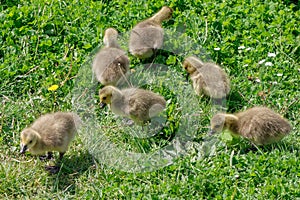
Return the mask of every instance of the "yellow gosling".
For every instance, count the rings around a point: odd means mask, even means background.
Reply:
[[[194,90],[198,96],[203,94],[212,98],[217,99],[223,98],[230,93],[230,81],[227,75],[224,70],[217,65],[213,63],[204,63],[195,56],[190,56],[184,60],[182,65],[183,67],[190,77],[192,81]]]
[[[211,120],[211,133],[215,133],[220,132],[224,130],[229,130],[233,135],[237,136],[241,136],[247,139],[253,143],[257,145],[265,145],[278,142],[279,141],[290,132],[292,128],[289,122],[281,116],[272,110],[268,108],[264,107],[254,107],[245,111],[234,114],[216,114]]]
[[[43,115],[39,118],[30,126],[26,128],[22,131],[20,136],[21,140],[21,149],[20,153],[24,153],[27,151],[34,155],[43,155],[48,152],[49,159],[53,151],[58,151],[60,156],[58,157],[60,162],[68,148],[69,144],[74,137],[76,132],[76,129],[81,123],[79,116],[73,113],[67,112],[57,112],[55,113],[47,114]],[[53,172],[58,170],[60,166],[49,166],[45,168]]]
[[[153,16],[135,25],[131,32],[130,36],[129,45],[129,49],[131,54],[141,59],[149,58],[153,55],[155,50],[161,48],[163,44],[164,30],[163,32],[162,23],[163,21],[168,19],[171,18],[173,10],[169,7],[165,6]]]
[[[120,47],[117,41],[118,33],[114,28],[108,28],[105,32],[103,42],[104,40],[105,47],[100,50],[96,55],[93,62],[92,67],[93,72],[100,83],[104,85],[116,85],[118,81],[125,77],[125,75],[129,69],[129,59],[124,51]]]
[[[121,90],[115,87],[111,86],[106,86],[99,91],[100,102],[102,109],[106,105],[110,105],[112,112],[118,115],[132,119],[136,124],[142,125],[151,120],[152,117],[156,116],[165,109],[166,105],[165,99],[161,96],[157,94],[150,91],[145,90],[136,88],[129,88]]]

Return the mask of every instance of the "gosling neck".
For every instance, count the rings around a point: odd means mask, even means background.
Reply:
[[[116,88],[114,88],[114,90],[112,92],[112,102],[115,101],[113,102],[120,101],[124,98],[124,96],[120,90]]]
[[[125,97],[121,91],[118,89],[116,87],[112,94],[112,97],[110,107],[114,113],[115,113],[119,115],[124,116],[126,115],[125,110],[125,103],[124,101]]]
[[[120,49],[120,46],[119,45],[116,37],[109,37],[111,38],[105,37],[104,39],[104,43],[106,47],[115,48],[116,48]]]
[[[36,151],[36,149],[43,150],[44,148],[44,142],[41,137],[41,136],[38,131],[34,130],[36,129],[30,128],[32,129],[32,133],[36,136],[36,141],[35,143],[31,148],[32,151]]]
[[[191,63],[189,64],[193,66],[194,66],[194,67],[199,69],[200,68],[205,64],[199,59],[193,56],[189,56],[191,57],[187,58],[187,62]]]
[[[170,15],[170,13],[169,9],[166,9],[164,8],[162,9],[153,16],[150,18],[152,20],[159,24],[163,23],[161,22],[168,19]]]
[[[41,140],[41,136],[38,131],[37,131],[33,128],[31,128],[32,132],[35,136],[38,142],[39,141]]]
[[[235,134],[238,134],[238,117],[232,114],[226,114],[225,117],[225,121],[224,128],[229,130],[230,131]]]

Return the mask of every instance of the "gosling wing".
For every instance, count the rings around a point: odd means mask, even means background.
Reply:
[[[94,72],[96,76],[98,81],[105,85],[111,82],[115,82],[115,77],[119,70],[126,72],[128,71],[129,61],[128,57],[125,54],[125,52],[119,49],[115,48],[105,48],[99,52],[96,56],[93,62],[93,72]],[[112,69],[107,69],[110,68]],[[112,71],[113,73],[110,72]]]
[[[60,146],[64,146],[64,143],[65,145],[67,139],[72,139],[74,136],[76,128],[73,116],[71,113],[56,113],[52,114],[47,114],[43,116],[42,116],[36,121],[32,124],[31,128],[32,128],[38,131],[42,138],[42,139],[46,146],[54,146],[52,147]]]
[[[203,88],[205,92],[206,90],[207,95],[212,97],[215,98],[220,98],[224,97],[229,93],[230,89],[230,83],[224,71],[218,67],[213,64],[207,63],[205,65],[199,69],[197,69],[200,74],[202,74],[203,82]]]

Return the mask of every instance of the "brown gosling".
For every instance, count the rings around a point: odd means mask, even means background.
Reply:
[[[254,107],[245,111],[234,114],[216,114],[211,120],[211,133],[220,132],[224,130],[229,130],[233,136],[241,136],[247,139],[253,143],[257,145],[265,145],[277,142],[279,141],[290,132],[292,128],[289,122],[281,116],[270,109],[265,107]]]
[[[100,103],[101,108],[105,107],[105,105],[109,105],[113,113],[125,117],[132,119],[136,124],[143,125],[151,120],[152,117],[156,116],[165,109],[166,105],[165,99],[161,96],[157,94],[147,90],[135,88],[130,88],[119,90],[118,88],[111,86],[106,86],[99,91]]]
[[[190,56],[185,59],[183,63],[183,67],[187,72],[191,79],[193,83],[193,87],[197,95],[199,95],[203,94],[207,96],[211,97],[215,99],[218,99],[226,97],[229,94],[230,90],[230,81],[227,75],[224,70],[217,65],[213,63],[204,63],[196,57],[194,56]]]
[[[130,36],[129,45],[129,50],[131,54],[141,59],[143,59],[151,57],[154,53],[154,51],[162,47],[163,43],[164,32],[162,28],[162,21],[167,20],[171,18],[173,10],[169,7],[167,6],[163,6],[160,11],[159,10],[156,14],[149,18],[135,25],[131,32]]]
[[[47,114],[43,115],[36,120],[31,126],[24,129],[21,133],[21,149],[20,153],[24,153],[27,151],[34,155],[45,155],[46,151],[48,154],[48,158],[50,159],[52,155],[52,151],[59,151],[59,161],[60,163],[65,153],[68,149],[69,144],[74,137],[76,132],[76,128],[82,123],[78,115],[70,112],[57,112],[55,113]],[[55,173],[59,170],[59,166],[46,166],[45,168],[51,172]]]
[[[124,51],[120,47],[117,41],[118,32],[112,28],[108,28],[105,32],[104,38],[103,39],[105,46],[97,53],[92,65],[93,71],[97,79],[101,84],[106,85],[116,85],[118,81],[122,78],[124,78],[126,73],[129,69],[129,59]]]

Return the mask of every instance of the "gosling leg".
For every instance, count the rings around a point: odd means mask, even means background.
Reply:
[[[58,161],[60,164],[62,160],[65,153],[66,152],[60,152],[59,155],[59,161]]]
[[[38,156],[40,157],[38,158],[42,161],[51,160],[53,157],[53,153],[52,152],[48,152],[47,155]]]
[[[251,147],[249,147],[247,148],[247,152],[252,151],[254,152],[257,151],[262,154],[264,153],[261,151],[261,150],[255,143],[251,142],[249,143],[251,143]]]
[[[48,161],[49,160],[53,159],[53,153],[52,152],[48,152],[47,157]]]
[[[60,152],[59,155],[58,161],[56,165],[54,166],[45,166],[45,170],[52,174],[54,174],[58,173],[60,169],[60,165],[62,161],[63,157],[65,153],[66,152]]]

